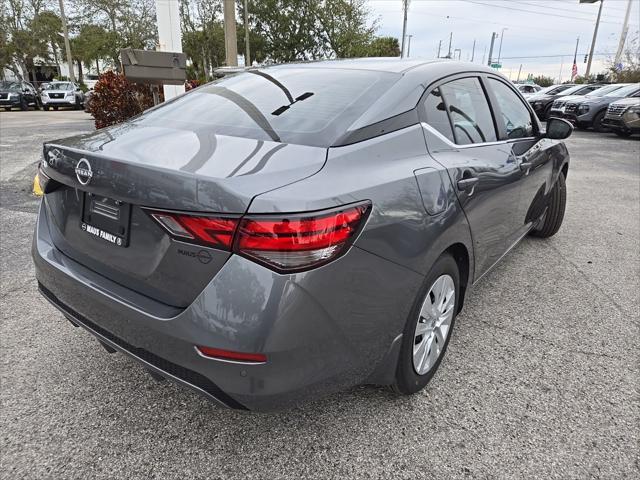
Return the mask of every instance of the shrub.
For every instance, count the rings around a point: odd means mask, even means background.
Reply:
[[[100,76],[91,96],[88,109],[95,119],[95,128],[102,128],[125,121],[130,118],[153,106],[153,98],[149,86],[131,83],[122,75],[112,71],[107,71]]]

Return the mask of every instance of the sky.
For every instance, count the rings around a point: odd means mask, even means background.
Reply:
[[[522,63],[521,81],[529,74],[543,74],[565,82],[570,79],[577,36],[580,36],[577,63],[579,75],[587,70],[583,59],[590,49],[599,3],[581,5],[578,0],[410,0],[407,27],[407,35],[412,35],[409,55],[413,58],[437,58],[438,42],[442,40],[442,56],[448,53],[450,32],[453,36],[451,50],[460,49],[461,60],[471,61],[473,43],[476,39],[474,62],[479,63],[483,60],[487,61],[492,32],[502,34],[504,28],[501,53],[502,73],[516,80]],[[628,0],[604,0],[601,22],[599,28],[591,73],[604,71],[615,55],[619,41]],[[378,18],[378,35],[402,38],[402,0],[369,0],[369,8],[373,19]],[[628,40],[638,37],[640,18],[640,0],[632,0]],[[496,39],[493,58],[497,58],[501,38]]]

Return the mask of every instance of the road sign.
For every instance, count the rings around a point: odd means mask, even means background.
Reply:
[[[492,63],[490,66],[495,69],[498,69],[502,68],[502,64],[500,63]]]

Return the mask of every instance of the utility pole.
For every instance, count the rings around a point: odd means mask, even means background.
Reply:
[[[497,34],[496,32],[492,32],[490,47],[489,52],[488,61],[489,62],[487,63],[490,67],[492,63],[492,58],[495,40]]]
[[[437,58],[440,58],[441,50],[442,40],[439,41],[438,49]]]
[[[520,65],[517,78],[516,82],[517,84],[520,80],[520,79],[522,68],[523,65],[521,63]]]
[[[407,58],[411,57],[410,56],[410,51],[411,39],[413,35],[408,35],[408,43],[407,54]]]
[[[63,33],[65,46],[67,61],[69,69],[69,79],[71,82],[75,82],[75,78],[73,62],[71,51],[69,38],[67,24],[66,16],[64,11],[64,7],[63,0],[59,0],[60,11],[61,21],[63,29]],[[35,81],[35,77],[33,80]]]
[[[632,0],[628,0],[628,2],[624,21],[620,39],[618,49],[616,53],[614,64],[616,68],[620,63],[629,27],[628,25],[629,21],[630,13],[632,5]]]
[[[452,53],[451,49],[452,45],[452,31],[450,34],[449,45],[447,58],[451,59],[452,57]]]
[[[237,66],[237,41],[236,30],[235,7],[235,0],[224,0],[223,4],[224,14],[224,27],[225,41],[226,63],[227,66]]]
[[[500,36],[499,52],[498,57],[497,63],[500,64],[501,54],[502,47],[504,34],[505,30],[509,30],[506,27],[502,29]]]
[[[594,32],[589,54],[587,66],[585,74],[587,81],[590,74],[592,63],[593,56],[596,42],[599,25],[600,22],[603,5],[604,0],[600,0],[600,4],[597,17],[596,23],[594,28]],[[594,3],[599,0],[580,0],[580,3]]]
[[[403,0],[403,24],[402,37],[401,54],[401,58],[405,58],[405,41],[406,37],[407,19],[409,0]]]
[[[250,45],[249,30],[248,15],[248,11],[247,0],[244,0],[244,13],[245,47],[245,67],[251,67],[250,52]]]
[[[474,61],[475,51],[476,41],[474,38],[473,44],[471,57],[470,62],[473,63]]]
[[[486,56],[486,52],[487,48],[485,44],[484,48],[482,60],[481,64],[484,65],[485,63]]]

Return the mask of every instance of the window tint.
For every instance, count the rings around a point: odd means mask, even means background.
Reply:
[[[424,104],[427,122],[430,125],[452,142],[455,143],[455,141],[451,126],[439,88],[436,88],[430,92]]]
[[[461,145],[497,141],[491,113],[485,94],[480,83],[477,78],[465,78],[442,85],[440,89],[453,124],[456,143]]]
[[[533,124],[530,112],[520,100],[520,98],[505,84],[497,80],[490,78],[489,82],[494,93],[499,107],[502,113],[502,122],[504,123],[507,133],[509,139],[530,137],[534,134]]]
[[[361,115],[400,78],[399,74],[367,70],[327,69],[298,67],[274,67],[230,76],[203,86],[149,111],[132,121],[144,125],[162,126],[169,123],[178,127],[191,130],[205,129],[210,132],[217,134],[325,147],[332,145],[349,127]]]

